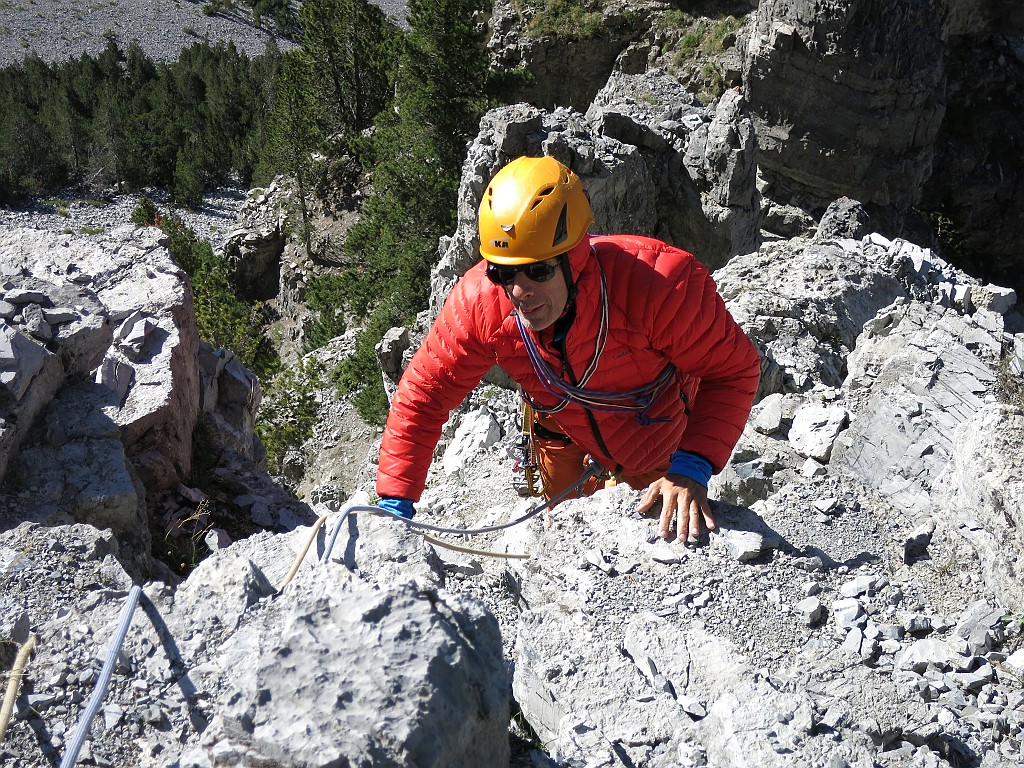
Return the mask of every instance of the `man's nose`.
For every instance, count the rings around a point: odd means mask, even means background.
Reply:
[[[532,294],[534,287],[534,283],[521,271],[516,273],[515,278],[511,286],[511,290],[519,297]]]

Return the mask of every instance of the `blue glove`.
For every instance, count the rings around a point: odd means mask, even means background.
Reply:
[[[694,480],[706,488],[713,472],[713,468],[709,461],[700,455],[677,449],[670,457],[670,468],[666,474],[678,474]]]
[[[409,499],[397,497],[382,497],[376,506],[387,511],[395,514],[406,519],[412,519],[414,512],[414,502]]]

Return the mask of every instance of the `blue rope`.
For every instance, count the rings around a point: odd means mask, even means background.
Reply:
[[[104,698],[119,654],[141,594],[141,587],[133,584],[123,608],[115,635],[93,692],[85,710],[79,721],[75,734],[60,764],[60,768],[72,768],[88,734],[92,721],[95,717]]]

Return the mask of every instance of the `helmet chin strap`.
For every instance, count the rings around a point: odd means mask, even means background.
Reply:
[[[567,313],[574,305],[577,292],[577,286],[573,279],[570,265],[568,252],[559,255],[559,261],[568,291],[568,295],[565,310]]]

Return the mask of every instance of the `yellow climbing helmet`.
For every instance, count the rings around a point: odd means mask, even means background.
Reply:
[[[487,186],[480,204],[478,221],[480,240],[480,253],[488,261],[499,264],[514,265],[543,261],[568,251],[582,240],[594,219],[580,177],[552,157],[524,157],[514,160],[498,171]]]

